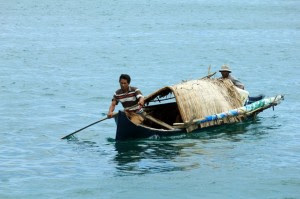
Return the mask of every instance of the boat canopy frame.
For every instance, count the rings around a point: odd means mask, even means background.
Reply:
[[[167,86],[160,89],[149,95],[145,100],[145,104],[149,105],[152,102],[160,102],[174,99],[177,106],[180,119],[176,119],[175,123],[180,120],[184,123],[188,123],[196,119],[200,119],[208,115],[211,115],[231,110],[242,106],[242,102],[241,97],[237,90],[235,89],[233,84],[230,80],[214,79],[207,79],[193,80],[187,81],[171,86]],[[216,124],[212,122],[198,125],[190,125],[187,129],[188,133],[189,132],[196,129],[200,127],[214,126]],[[225,123],[231,123],[235,122],[239,120],[239,118],[231,118],[223,122]],[[174,97],[169,97],[168,94],[174,95]]]

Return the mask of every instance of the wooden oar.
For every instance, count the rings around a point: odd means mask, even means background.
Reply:
[[[78,130],[63,137],[60,139],[65,139],[85,129],[98,123],[110,118],[106,117],[104,118],[103,118],[97,121],[82,128]],[[138,103],[137,105],[132,106],[124,109],[124,111],[129,110],[130,110],[137,107],[138,105],[139,107]],[[113,116],[114,117],[119,113],[114,113]]]
[[[98,123],[107,119],[111,119],[107,117],[106,117],[104,118],[103,118],[97,121],[82,128],[78,130],[63,137],[60,139],[65,139],[85,129]],[[133,109],[137,107],[138,106],[140,105],[137,104],[135,105],[124,109],[124,111]],[[119,113],[114,113],[113,116],[114,117]],[[144,100],[148,99],[148,97],[145,97]]]
[[[65,139],[83,130],[98,123],[110,118],[106,117],[104,118],[103,118],[95,122],[84,127],[80,129],[75,131],[75,132],[69,134],[61,138],[61,139]],[[113,117],[117,115],[117,113],[115,113],[114,112]]]

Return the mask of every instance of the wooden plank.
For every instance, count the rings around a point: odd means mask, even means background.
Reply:
[[[155,123],[160,125],[170,130],[174,130],[174,128],[168,124],[164,122],[149,115],[147,115],[144,111],[142,114],[143,117],[150,120]]]

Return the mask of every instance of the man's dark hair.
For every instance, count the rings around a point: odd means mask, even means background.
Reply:
[[[119,78],[119,82],[120,82],[122,78],[123,79],[127,80],[128,84],[130,84],[131,79],[129,75],[127,74],[121,74]]]

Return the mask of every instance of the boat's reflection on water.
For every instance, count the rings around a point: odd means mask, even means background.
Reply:
[[[195,143],[176,143],[161,141],[154,141],[148,140],[146,141],[139,141],[117,142],[115,144],[116,154],[114,160],[117,164],[118,174],[122,175],[135,174],[158,173],[163,172],[185,170],[191,169],[199,166],[198,163],[188,163],[183,160],[189,154],[184,152],[184,150],[188,150],[190,148],[194,148]],[[181,157],[182,161],[180,161]]]
[[[119,175],[142,174],[173,171],[188,170],[201,167],[201,164],[206,160],[206,156],[213,152],[208,149],[205,144],[208,143],[214,143],[221,139],[229,142],[237,142],[241,141],[251,125],[252,121],[212,128],[205,131],[192,133],[169,137],[154,137],[147,139],[118,142],[114,143],[116,154],[114,158]]]
[[[79,140],[75,138],[70,140],[71,143],[76,143],[78,151],[83,149],[95,152],[99,152],[103,155],[111,156],[110,163],[115,164],[116,175],[139,175],[155,173],[190,170],[198,168],[210,161],[210,158],[217,157],[220,150],[244,139],[260,139],[264,137],[264,133],[263,129],[269,127],[263,127],[258,118],[257,120],[217,127],[209,128],[204,131],[197,132],[168,137],[161,137],[155,136],[145,139],[125,141],[118,142],[111,138],[106,139],[109,142],[105,147],[95,142]],[[116,153],[111,153],[111,149]],[[106,148],[110,146],[114,148]]]

